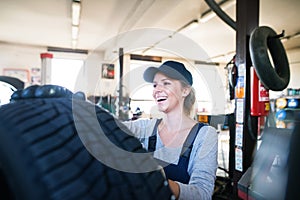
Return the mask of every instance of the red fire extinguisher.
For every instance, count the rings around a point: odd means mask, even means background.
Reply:
[[[252,92],[251,97],[251,115],[254,116],[267,116],[269,112],[270,108],[269,94],[269,90],[264,87],[264,86],[259,79],[254,68],[255,67],[251,67],[251,88]]]

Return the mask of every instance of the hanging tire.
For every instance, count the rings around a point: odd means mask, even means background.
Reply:
[[[96,113],[96,118],[105,134],[115,144],[126,151],[142,153],[146,152],[142,147],[139,141],[122,130],[119,126],[116,119],[106,111],[91,103],[80,99],[70,98],[69,94],[65,97],[61,96],[48,98],[43,95],[39,98],[33,98],[34,94],[25,98],[18,98],[13,102],[0,107],[0,193],[2,199],[41,199],[45,200],[52,199],[113,199],[171,199],[172,194],[161,170],[142,173],[130,173],[117,170],[102,163],[89,153],[81,141],[74,121],[72,104],[76,101],[80,105],[76,107],[78,113],[83,113],[84,120],[75,123],[88,123],[90,119],[94,117],[92,110]],[[117,162],[118,156],[111,153],[108,158]],[[144,163],[132,163],[132,165],[138,167]],[[153,165],[159,165],[149,158]],[[91,128],[87,134],[95,130]],[[96,145],[102,145],[101,141]]]
[[[290,72],[289,65],[286,53],[284,48],[282,44],[275,31],[269,27],[265,26],[261,26],[254,29],[250,36],[250,42],[249,46],[250,50],[250,54],[253,65],[260,80],[266,88],[275,91],[280,91],[284,89],[288,86],[290,79]],[[269,58],[268,49],[270,53],[274,64],[274,69]]]

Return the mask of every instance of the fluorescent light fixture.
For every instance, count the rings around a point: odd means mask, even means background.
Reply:
[[[187,24],[186,28],[185,26],[185,29],[190,30],[194,29],[199,26],[199,24],[198,20],[194,20]]]
[[[281,42],[285,42],[291,39],[297,38],[300,37],[300,32],[296,32],[296,33],[291,35],[285,36],[281,38]]]
[[[189,31],[197,27],[198,27],[199,24],[198,19],[194,19],[190,21],[186,24],[181,27],[175,31],[170,35],[158,41],[152,45],[143,50],[141,54],[144,55],[146,54],[146,52],[152,49],[153,49],[163,41],[167,39],[169,39],[173,37],[173,36],[179,32],[184,33],[187,31]]]
[[[75,49],[77,45],[77,40],[72,40],[72,48]]]
[[[183,31],[188,31],[196,28],[196,26],[197,28],[199,24],[198,19],[193,19],[193,20],[189,22],[177,30],[176,32]]]
[[[212,10],[210,13],[202,15],[199,20],[201,23],[204,23],[210,20],[216,16],[216,15]]]
[[[72,5],[72,25],[78,26],[80,21],[81,5],[80,1],[77,1],[73,0]]]
[[[79,31],[79,27],[77,26],[72,26],[72,40],[77,40],[78,38]]]
[[[201,15],[201,16],[199,20],[202,23],[204,23],[210,20],[216,16],[216,14],[213,10],[209,10],[205,12]],[[228,9],[236,4],[236,0],[229,0],[219,5],[220,7],[223,11]]]
[[[72,48],[75,49],[77,45],[77,43],[79,32],[80,17],[81,11],[81,4],[80,0],[73,0],[72,3],[72,35]]]

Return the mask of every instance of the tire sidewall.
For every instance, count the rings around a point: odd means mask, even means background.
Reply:
[[[16,199],[42,199],[46,200],[49,196],[46,191],[45,188],[40,180],[40,177],[34,165],[33,164],[33,160],[31,156],[27,151],[25,146],[19,138],[14,133],[16,132],[9,122],[6,122],[7,126],[0,126],[0,169],[4,177],[7,185],[12,196]]]
[[[269,27],[265,26],[256,28],[252,31],[250,38],[250,54],[254,68],[255,68],[257,75],[266,88],[272,90],[276,91],[280,91],[284,89],[288,86],[290,78],[290,74],[289,65],[286,53],[284,48],[280,40],[277,36],[275,31]],[[274,69],[269,58],[268,49],[270,53],[274,64]]]

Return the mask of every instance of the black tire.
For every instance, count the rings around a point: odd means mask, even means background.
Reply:
[[[11,85],[17,89],[23,89],[25,84],[24,83],[24,82],[17,78],[6,76],[0,76],[0,81],[6,82],[7,83]]]
[[[79,113],[84,113],[84,120],[79,123],[84,123],[88,122],[90,118],[94,117],[90,110],[96,112],[97,119],[106,136],[115,144],[127,151],[136,152],[145,152],[138,140],[127,134],[121,129],[114,118],[108,113],[95,105],[85,101],[77,99],[66,98],[40,98],[22,99],[5,105],[0,108],[0,191],[1,199],[60,199],[135,199],[171,199],[172,195],[168,185],[161,170],[142,173],[130,173],[116,170],[103,164],[93,157],[85,147],[79,137],[76,129],[72,112],[72,101],[77,101],[80,105],[76,107]],[[117,155],[111,154],[112,159],[117,159]],[[134,163],[138,167],[144,163]],[[157,165],[154,160],[152,164]]]
[[[280,91],[284,89],[288,86],[290,79],[290,72],[288,60],[285,50],[282,44],[275,31],[269,27],[265,26],[261,26],[254,29],[250,36],[250,44],[249,46],[250,50],[250,54],[254,68],[255,68],[257,75],[266,88],[275,91]],[[271,55],[274,65],[274,69],[270,61],[268,53],[268,48]]]

